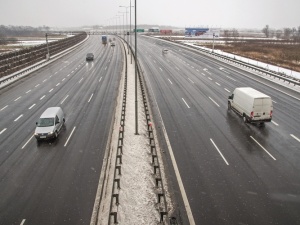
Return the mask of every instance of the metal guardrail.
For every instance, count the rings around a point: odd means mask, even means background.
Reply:
[[[31,65],[30,66],[13,73],[13,74],[5,76],[1,78],[0,79],[0,85],[11,80],[24,74],[28,72],[36,69],[40,67],[44,64],[46,64],[52,62],[52,59],[55,59],[59,57],[63,54],[73,49],[82,43],[85,39],[80,42],[67,49],[63,50],[52,56],[50,60],[45,59],[41,61]],[[29,63],[30,65],[30,62]]]
[[[281,74],[277,74],[275,73],[260,67],[244,62],[240,61],[241,60],[234,59],[230,57],[222,55],[219,54],[208,50],[185,44],[181,44],[200,51],[201,51],[210,55],[218,57],[223,59],[224,60],[229,61],[254,70],[263,73],[267,74],[267,75],[275,77],[298,86],[300,85],[300,81],[296,79],[293,79],[289,78],[285,75]]]

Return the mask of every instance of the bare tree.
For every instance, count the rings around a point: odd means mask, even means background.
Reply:
[[[283,34],[282,30],[276,30],[276,38],[278,39],[282,38],[282,34]]]
[[[292,29],[290,28],[284,28],[283,32],[284,34],[284,38],[286,39],[290,39],[290,37],[292,33]]]
[[[262,31],[266,36],[268,39],[270,35],[270,32],[269,25],[266,25],[262,30]]]

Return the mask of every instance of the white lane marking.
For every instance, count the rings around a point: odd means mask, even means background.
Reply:
[[[49,93],[53,91],[54,89],[53,88],[49,90]]]
[[[25,93],[27,94],[32,91],[30,90],[29,90]]]
[[[63,78],[62,81],[63,81],[67,78]]]
[[[63,104],[63,102],[67,99],[69,95],[68,95],[62,100],[61,104]]]
[[[69,77],[71,75],[69,74],[66,76]]]
[[[99,79],[99,83],[101,81],[102,77]]]
[[[162,68],[159,67],[160,70],[163,71]]]
[[[188,108],[191,108],[189,106],[184,99],[183,97],[182,99]]]
[[[200,72],[198,71],[200,70],[196,69],[197,72]]]
[[[33,134],[30,139],[23,145],[21,149],[24,149],[26,146],[31,140],[34,136]]]
[[[74,69],[77,70],[77,67]]]
[[[207,76],[203,73],[200,73],[204,76]]]
[[[43,83],[47,81],[47,79],[46,79],[42,81],[44,82]]]
[[[93,96],[93,94],[92,94],[89,99],[88,102],[88,104],[91,100]]]
[[[179,71],[181,70],[177,67],[174,67]]]
[[[80,84],[83,79],[82,77],[79,82]]]
[[[227,161],[221,152],[218,148],[217,146],[211,138],[210,139],[210,140],[221,156],[227,165],[229,165],[228,161]]]
[[[212,78],[208,77],[209,80],[212,80]]]
[[[274,125],[279,126],[277,123],[272,120],[273,121],[271,121]]]
[[[106,65],[105,70],[107,70],[107,66]]]
[[[222,71],[228,74],[230,74],[230,73],[224,70]]]
[[[194,69],[194,66],[192,66],[190,67]]]
[[[1,111],[8,107],[8,105],[7,105],[4,107],[0,110]]]
[[[296,135],[290,134],[291,138],[292,137],[299,142],[300,142],[300,139],[295,136]]]
[[[45,95],[41,97],[40,100],[42,100],[45,96]]]
[[[228,89],[224,88],[226,91],[230,93],[230,91]]]
[[[267,154],[274,160],[276,160],[276,158],[271,155],[258,141],[251,136],[249,137],[254,140]]]
[[[23,114],[22,114],[14,120],[14,122],[18,121],[22,116],[23,118]]]
[[[192,82],[190,83],[195,83],[189,78],[188,79]]]
[[[171,80],[169,78],[168,81],[172,84]]]
[[[216,82],[215,82],[219,87],[220,85],[220,84]]]
[[[20,225],[24,225],[24,224],[26,220],[24,219],[23,219]]]
[[[155,59],[154,62],[155,63],[156,63]]]
[[[41,84],[38,84],[34,87],[37,87]]]
[[[222,70],[225,69],[221,67],[218,69]]]
[[[71,71],[71,73],[74,73],[74,71]]]
[[[236,80],[228,76],[225,76],[228,78],[234,81],[236,81]]]
[[[55,86],[59,86],[61,84],[59,83]]]
[[[219,107],[220,107],[210,96],[209,99]]]
[[[55,72],[56,75],[58,72]]]
[[[22,96],[19,96],[18,98],[13,101],[15,101],[19,100]]]
[[[28,109],[29,109],[29,110],[33,108],[36,104],[31,105]]]
[[[72,135],[76,128],[77,127],[74,127],[66,142],[64,146],[65,147],[66,147]]]
[[[8,128],[4,128],[1,132],[0,130],[0,135],[6,131],[7,129]]]
[[[53,76],[51,75],[48,77],[51,78]]]
[[[272,100],[272,102],[277,103],[276,101]]]

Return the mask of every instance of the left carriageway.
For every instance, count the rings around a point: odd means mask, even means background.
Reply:
[[[71,224],[89,224],[94,204],[101,168],[113,117],[123,63],[121,43],[113,47],[101,44],[101,36],[92,35],[85,43],[69,54],[17,81],[11,85],[0,90],[0,209],[0,224]],[[64,110],[66,122],[64,128],[57,139],[49,142],[37,143],[33,135],[36,121],[45,109],[54,106],[60,106]],[[95,57],[93,61],[87,62],[85,58],[88,52],[94,53]]]

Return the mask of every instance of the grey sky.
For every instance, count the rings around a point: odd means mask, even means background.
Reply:
[[[296,27],[300,26],[300,0],[211,0],[207,1],[195,0],[173,1],[175,0],[137,0],[137,20],[138,24],[168,25],[184,27],[191,26],[199,26],[229,28],[262,28],[267,24],[272,28]],[[119,5],[125,5],[129,6],[130,0],[52,0],[48,1],[38,0],[1,0],[0,5],[0,25],[15,25],[40,26],[44,25],[54,27],[70,27],[86,25],[110,25],[118,23],[123,23],[123,17],[120,19],[114,19],[119,11],[125,11],[125,8],[120,8]],[[131,0],[133,6],[135,0]]]

